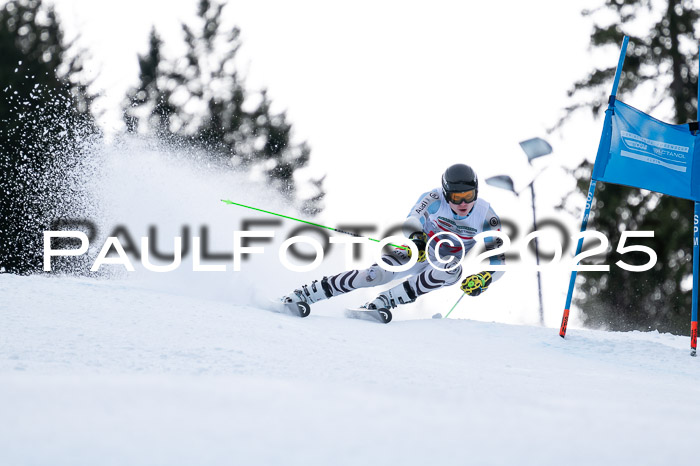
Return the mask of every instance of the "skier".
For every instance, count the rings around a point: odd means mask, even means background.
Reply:
[[[399,305],[413,302],[421,295],[458,282],[462,273],[462,265],[456,265],[476,243],[472,238],[479,233],[490,230],[500,230],[500,219],[486,201],[478,197],[478,179],[472,168],[464,164],[456,164],[449,167],[442,176],[442,187],[423,194],[411,210],[402,227],[403,234],[413,241],[419,252],[418,261],[408,270],[401,272],[391,272],[375,264],[365,270],[351,270],[304,285],[282,298],[283,303],[299,306],[301,315],[308,315],[310,304],[361,288],[379,286],[401,278],[406,278],[403,282],[379,294],[374,300],[363,305],[360,309],[375,312],[384,323],[391,321],[391,310]],[[504,272],[483,271],[469,276],[462,281],[460,287],[468,296],[477,296],[488,289],[491,283],[499,278]],[[393,266],[403,265],[411,259],[411,249],[395,248],[390,253],[382,256],[382,261]],[[499,238],[485,238],[486,251],[494,249],[503,243]],[[490,257],[490,264],[505,264],[504,254]],[[448,263],[435,268],[437,252],[443,261],[449,259]],[[439,251],[434,250],[440,239],[446,239],[440,245]],[[460,237],[458,243],[453,235]],[[453,245],[447,243],[450,238]]]

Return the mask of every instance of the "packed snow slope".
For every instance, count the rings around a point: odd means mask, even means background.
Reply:
[[[695,456],[700,405],[700,361],[688,356],[688,339],[659,333],[618,333],[573,329],[564,341],[555,329],[453,319],[398,320],[387,325],[343,318],[340,310],[300,319],[221,299],[207,299],[151,289],[123,280],[0,276],[0,465],[232,465],[507,464],[511,465],[680,464]]]

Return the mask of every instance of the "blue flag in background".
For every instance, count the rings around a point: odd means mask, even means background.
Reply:
[[[615,101],[612,114],[607,111],[601,144],[596,159],[593,178],[597,180],[636,187],[700,202],[700,154],[696,154],[696,145],[700,152],[700,143],[696,144],[697,137],[690,132],[688,125],[672,125],[664,123],[620,101]]]

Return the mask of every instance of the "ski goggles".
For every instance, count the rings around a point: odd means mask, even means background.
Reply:
[[[456,204],[469,203],[475,200],[477,196],[477,191],[474,189],[463,192],[452,192],[446,193],[446,197],[448,202]]]

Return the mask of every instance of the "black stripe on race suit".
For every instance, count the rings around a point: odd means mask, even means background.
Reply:
[[[402,265],[401,261],[390,255],[386,254],[381,257],[382,261],[392,266],[397,266]]]
[[[355,279],[359,273],[356,269],[351,271],[345,272],[337,275],[333,277],[329,280],[332,287],[336,290],[341,293],[346,293],[355,289],[353,285]]]
[[[339,292],[341,293],[344,291],[338,286],[337,281],[343,274],[339,274],[334,276],[330,279],[330,282],[333,288]]]
[[[419,296],[433,290],[440,288],[446,282],[443,280],[439,280],[434,277],[432,270],[427,274],[419,274],[415,293]],[[421,284],[425,288],[425,292],[421,288]],[[427,278],[428,278],[433,282],[431,283],[428,282]]]
[[[359,270],[356,270],[352,276],[349,280],[349,285],[350,289],[356,289],[355,285],[354,287],[354,282],[360,272]]]
[[[341,280],[341,288],[344,292],[348,292],[353,290],[354,288],[352,284],[355,278],[359,273],[359,271],[355,270],[345,274],[345,275]]]

